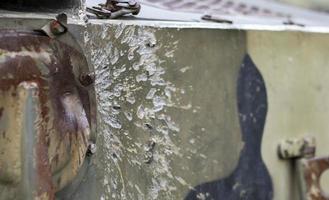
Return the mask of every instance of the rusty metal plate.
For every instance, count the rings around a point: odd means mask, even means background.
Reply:
[[[12,30],[0,31],[0,164],[0,187],[18,187],[19,183],[24,186],[20,189],[28,193],[31,198],[50,199],[55,199],[55,193],[70,183],[78,172],[84,160],[90,139],[92,117],[91,104],[93,96],[91,90],[92,79],[88,71],[88,65],[84,56],[77,50],[56,40],[31,32],[20,32]]]
[[[322,190],[320,182],[320,179],[323,173],[329,169],[329,157],[323,157],[321,158],[303,159],[300,161],[300,165],[302,176],[301,178],[303,186],[302,185],[303,195],[305,200],[329,200],[329,196]]]

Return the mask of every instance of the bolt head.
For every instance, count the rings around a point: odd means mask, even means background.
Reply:
[[[50,24],[50,31],[55,35],[59,35],[64,34],[67,30],[59,21],[55,20],[53,20]]]
[[[79,79],[80,83],[84,86],[89,86],[94,83],[95,77],[96,76],[92,73],[88,73],[86,74],[82,74]]]

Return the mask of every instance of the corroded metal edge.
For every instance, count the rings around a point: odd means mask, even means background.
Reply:
[[[26,178],[30,180],[35,171],[35,184],[30,184],[33,189],[31,196],[36,195],[41,198],[46,197],[49,199],[54,199],[55,192],[60,190],[68,184],[74,178],[83,162],[86,153],[90,135],[90,126],[96,127],[95,123],[95,98],[94,88],[91,81],[87,86],[84,81],[85,78],[80,79],[80,75],[90,73],[87,62],[83,55],[73,48],[55,40],[30,32],[23,32],[12,30],[1,31],[0,41],[2,60],[0,67],[1,76],[0,83],[1,95],[15,95],[15,87],[22,88],[20,91],[24,97],[25,91],[29,94],[25,108],[37,115],[34,118],[26,117],[26,128],[21,131],[33,134],[30,139],[22,141],[24,147],[33,157],[27,160],[22,160],[23,165],[32,163],[24,168],[29,172],[23,173],[23,180]],[[30,94],[30,88],[37,88],[37,93]],[[32,112],[32,106],[36,106],[36,111]],[[34,142],[27,142],[33,138],[37,140]],[[7,106],[1,112],[6,112]],[[66,150],[71,155],[65,155]],[[20,113],[26,110],[17,110]],[[34,99],[32,105],[30,99]],[[32,131],[28,131],[30,126]]]

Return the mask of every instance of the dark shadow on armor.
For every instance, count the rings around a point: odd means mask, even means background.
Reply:
[[[267,97],[265,83],[260,73],[248,54],[244,59],[239,72],[237,93],[239,117],[240,124],[244,146],[241,152],[238,164],[236,168],[231,175],[222,179],[202,184],[197,186],[189,192],[185,199],[186,200],[208,199],[223,200],[269,200],[273,198],[273,188],[271,178],[261,156],[261,144],[266,117],[267,111]]]

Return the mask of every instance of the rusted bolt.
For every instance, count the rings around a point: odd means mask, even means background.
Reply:
[[[56,16],[56,20],[51,21],[50,26],[50,31],[55,35],[60,35],[66,33],[67,31],[66,24],[67,26],[67,15],[63,13],[61,14],[60,14]]]
[[[87,155],[91,155],[95,154],[97,149],[95,144],[94,143],[90,143],[88,146]]]
[[[54,19],[50,21],[46,24],[40,29],[38,29],[35,31],[41,32],[45,34],[49,37],[51,38],[55,38],[58,36],[63,34],[67,32],[67,18],[66,14],[59,14],[56,19]]]
[[[86,74],[82,74],[79,79],[79,80],[82,85],[87,87],[88,86],[94,83],[95,77],[96,76],[92,73],[88,73]]]
[[[50,23],[50,30],[53,35],[59,35],[64,34],[67,30],[67,28],[58,21],[56,20],[52,20]]]

